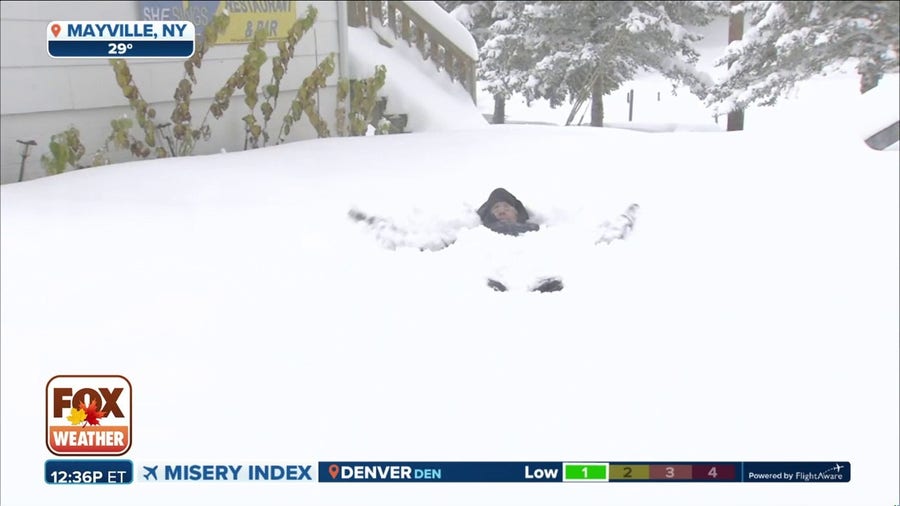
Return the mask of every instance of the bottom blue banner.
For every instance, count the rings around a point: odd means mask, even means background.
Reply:
[[[529,462],[465,462],[415,461],[393,462],[365,461],[320,461],[318,465],[318,481],[327,483],[382,482],[554,482],[578,483],[593,482],[599,483],[616,482],[755,482],[782,483],[838,483],[850,481],[850,463],[845,461],[815,462],[700,462],[678,461],[644,462],[586,461],[552,462],[541,461]]]

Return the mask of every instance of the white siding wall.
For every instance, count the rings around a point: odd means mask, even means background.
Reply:
[[[0,7],[0,142],[0,183],[17,181],[21,157],[16,139],[34,139],[38,144],[26,162],[25,180],[45,176],[39,157],[47,151],[51,136],[73,125],[80,129],[82,142],[87,150],[82,162],[89,163],[90,156],[110,133],[110,120],[125,114],[134,119],[134,115],[116,83],[112,68],[107,59],[53,59],[47,55],[45,34],[47,23],[54,20],[139,20],[139,1],[103,2],[75,2],[63,1],[37,2],[2,1]],[[298,2],[297,15],[304,16],[308,5],[313,4],[318,10],[317,24],[300,41],[282,82],[279,102],[268,128],[270,135],[276,136],[284,115],[301,82],[322,58],[333,52],[340,58],[337,1]],[[157,111],[157,122],[169,121],[175,88],[184,73],[183,60],[149,60],[133,59],[128,62],[135,81],[143,96]],[[216,92],[241,63],[246,50],[245,44],[213,46],[204,58],[201,69],[195,70],[198,82],[190,99],[194,127],[199,126]],[[220,120],[210,119],[212,137],[209,142],[199,141],[194,154],[242,150],[244,137],[242,117],[248,113],[242,90],[237,90],[224,116]],[[320,112],[330,125],[334,125],[335,87],[341,65],[337,69],[320,95]],[[288,137],[288,142],[317,136],[304,115]],[[271,78],[271,57],[261,68],[261,85],[268,84]],[[133,160],[129,152],[113,151],[112,161]],[[266,50],[270,57],[277,54],[276,43],[268,43]],[[144,135],[136,123],[132,133],[140,140]],[[262,117],[258,104],[255,113],[259,121]]]

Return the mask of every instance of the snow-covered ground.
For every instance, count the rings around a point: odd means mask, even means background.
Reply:
[[[625,130],[514,125],[362,138],[312,140],[253,151],[94,168],[0,188],[0,362],[2,504],[60,504],[71,500],[74,488],[44,484],[44,385],[56,374],[123,374],[134,385],[134,443],[127,457],[140,463],[313,462],[320,460],[510,460],[851,461],[854,474],[849,484],[516,485],[418,484],[143,483],[85,489],[94,504],[742,504],[890,504],[898,502],[898,390],[900,242],[898,152],[872,152],[850,130],[867,119],[844,116],[826,127],[785,105],[771,111],[788,130],[652,134]],[[472,211],[499,185],[522,198],[544,229],[517,239],[480,229]],[[382,248],[370,230],[346,217],[352,207],[394,220],[425,237],[455,235],[457,243],[438,252]],[[483,278],[503,269],[517,283],[545,273],[562,276],[567,287],[559,293],[492,292]],[[642,206],[633,235],[607,246],[593,245],[598,225],[632,203]],[[827,102],[853,112],[859,99],[837,78]],[[802,95],[803,111],[825,106]]]
[[[444,485],[215,483],[145,483],[89,489],[96,504],[484,504],[888,504],[897,502],[900,323],[900,196],[897,151],[873,152],[861,140],[897,119],[900,85],[895,74],[861,98],[853,74],[807,81],[776,107],[747,110],[746,131],[726,134],[696,98],[648,75],[606,98],[608,129],[523,125],[488,126],[480,114],[491,112],[491,97],[480,97],[480,112],[444,72],[426,76],[415,49],[386,49],[368,32],[351,29],[352,73],[368,77],[377,63],[388,66],[388,110],[409,114],[411,135],[306,141],[248,152],[101,167],[0,187],[0,459],[2,504],[49,504],[72,500],[73,488],[43,484],[46,383],[56,374],[122,374],[134,385],[134,444],[126,456],[140,464],[253,463],[312,464],[320,460],[851,461],[854,474],[849,484]],[[500,185],[521,198],[543,230],[513,239],[481,228],[474,210]],[[409,232],[408,244],[455,243],[439,251],[383,248],[383,238],[347,217],[351,208],[383,217]],[[634,233],[624,241],[595,245],[603,224],[634,203],[641,205]],[[509,121],[562,123],[569,111],[509,100]],[[566,289],[549,295],[527,292],[527,287],[543,276],[560,276]],[[513,291],[499,294],[486,288],[486,277],[501,278]],[[635,89],[634,120],[628,123],[625,92]]]

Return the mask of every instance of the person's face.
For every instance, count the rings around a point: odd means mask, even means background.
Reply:
[[[515,208],[505,201],[501,201],[494,204],[491,209],[491,213],[498,221],[505,222],[516,222],[518,214]]]

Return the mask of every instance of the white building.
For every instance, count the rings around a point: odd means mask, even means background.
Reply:
[[[108,59],[59,59],[48,56],[47,31],[52,21],[112,21],[185,19],[196,22],[198,34],[213,15],[227,9],[230,17],[228,31],[204,56],[190,100],[193,128],[200,127],[216,93],[241,64],[246,53],[248,36],[255,26],[274,27],[281,37],[296,18],[306,17],[309,5],[318,11],[315,24],[299,42],[280,86],[278,103],[266,130],[274,144],[288,108],[303,80],[328,54],[335,53],[335,70],[317,96],[318,112],[329,125],[335,125],[337,81],[349,76],[347,34],[349,26],[373,26],[372,15],[382,20],[375,27],[383,35],[390,29],[435,61],[460,52],[450,46],[455,34],[443,34],[455,20],[441,11],[429,10],[410,2],[283,1],[279,2],[115,1],[111,2],[25,1],[0,2],[0,152],[0,183],[19,181],[22,146],[17,140],[37,142],[25,163],[24,180],[47,175],[39,160],[48,151],[51,136],[75,125],[86,151],[79,163],[89,167],[93,154],[111,133],[111,119],[136,116],[116,81],[116,75]],[[156,124],[168,122],[173,109],[175,89],[185,74],[183,59],[132,59],[126,60],[141,95],[156,111]],[[242,119],[249,112],[242,89],[237,89],[222,119],[207,118],[212,135],[209,141],[198,140],[193,155],[244,149],[245,131]],[[285,142],[317,137],[305,115],[292,128]],[[260,88],[270,83],[272,76],[272,57],[278,55],[277,43],[270,40],[265,49],[269,58],[260,70]],[[459,57],[448,59],[461,75],[472,76],[466,88],[474,94],[474,60]],[[108,157],[114,162],[136,159],[126,150],[112,150]],[[260,107],[264,100],[261,89],[254,116],[262,123]],[[145,136],[135,120],[131,133],[141,141]],[[442,14],[448,19],[433,19]]]

